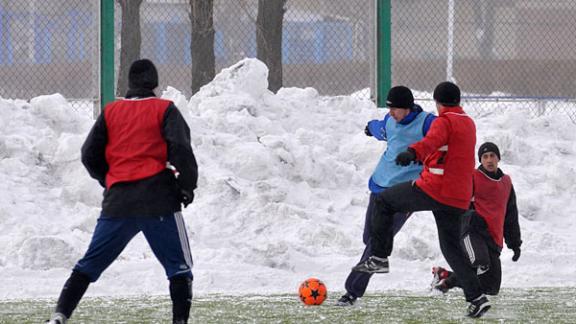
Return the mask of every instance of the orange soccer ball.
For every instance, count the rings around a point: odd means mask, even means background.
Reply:
[[[302,302],[307,305],[321,305],[327,297],[327,288],[323,282],[316,278],[310,278],[301,283],[299,290],[299,296]]]

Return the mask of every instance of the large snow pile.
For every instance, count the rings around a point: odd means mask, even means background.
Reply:
[[[313,89],[282,88],[276,95],[267,90],[267,68],[258,60],[246,59],[219,73],[214,80],[188,101],[177,89],[169,88],[161,95],[175,102],[189,123],[200,174],[195,202],[184,211],[194,256],[195,294],[220,292],[228,294],[294,292],[299,282],[310,276],[317,276],[326,282],[330,290],[343,290],[343,281],[364,250],[361,237],[368,195],[367,180],[385,147],[384,143],[365,136],[363,130],[367,120],[381,117],[386,111],[376,109],[369,100],[350,96],[322,97]],[[102,190],[86,173],[79,159],[80,147],[93,122],[90,115],[74,110],[61,95],[36,97],[29,102],[0,99],[0,288],[0,299],[57,295],[71,268],[87,247],[99,212]],[[511,263],[511,251],[503,251],[503,287],[522,287],[576,285],[576,206],[574,189],[576,182],[576,126],[567,119],[556,116],[528,118],[512,105],[503,112],[486,113],[476,118],[479,144],[490,139],[501,146],[503,170],[511,175],[517,192],[524,242],[522,256],[518,263]],[[445,263],[439,250],[433,217],[428,212],[415,214],[398,235],[391,261],[391,274],[374,276],[369,290],[402,289],[425,291],[430,280],[430,266]],[[167,285],[163,271],[140,234],[128,246],[121,256],[87,292],[91,295],[167,294]]]

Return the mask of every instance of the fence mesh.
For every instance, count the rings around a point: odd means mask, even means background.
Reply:
[[[7,98],[29,99],[38,95],[59,93],[75,101],[81,99],[93,100],[98,95],[98,54],[99,2],[82,0],[18,1],[5,1],[0,1],[0,96]]]
[[[405,84],[418,92],[420,101],[430,99],[430,92],[438,82],[448,79],[456,81],[465,93],[467,105],[481,112],[493,109],[509,109],[511,103],[534,114],[566,113],[576,122],[576,51],[576,0],[391,0],[391,26],[392,84]],[[0,97],[29,99],[35,96],[59,92],[70,99],[95,100],[99,91],[98,37],[100,0],[28,0],[16,1],[0,0]],[[372,86],[375,6],[374,0],[287,0],[282,43],[284,87],[314,87],[323,95],[349,95]],[[191,96],[190,13],[190,0],[145,0],[140,8],[142,40],[141,55],[156,61],[161,77],[161,89],[170,85]],[[256,57],[255,25],[258,0],[214,0],[214,9],[216,70],[229,66],[246,57]],[[119,61],[121,7],[116,4],[115,24],[116,36],[116,72]]]
[[[309,1],[287,0],[283,24],[283,84],[287,87],[314,87],[323,95],[344,95],[370,87],[370,51],[373,45],[372,32],[372,14],[370,1],[360,0],[332,1]],[[188,0],[176,1],[157,0],[144,2],[141,8],[142,49],[140,54],[156,62],[163,79],[160,86],[170,85],[182,91],[187,95],[191,95],[190,15],[190,4]],[[256,23],[258,0],[214,0],[214,15],[216,71],[229,66],[246,57],[256,57]],[[120,7],[116,6],[119,13]]]
[[[576,122],[576,108],[573,100],[576,96],[576,10],[576,1],[562,0],[551,1],[533,0],[450,0],[440,1],[418,0],[392,0],[392,71],[393,83],[405,84],[415,89],[430,93],[439,80],[455,80],[466,93],[468,106],[481,112],[492,109],[516,107],[526,110],[530,115],[566,113]]]

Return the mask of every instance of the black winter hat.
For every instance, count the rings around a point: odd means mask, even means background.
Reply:
[[[497,145],[491,142],[484,142],[480,147],[478,151],[478,158],[481,163],[481,158],[484,153],[491,152],[495,153],[499,160],[501,159],[500,154],[499,147],[498,149]]]
[[[386,103],[387,107],[399,108],[412,109],[414,102],[414,98],[412,93],[410,89],[404,86],[395,86],[389,90]]]
[[[459,87],[455,84],[451,82],[446,81],[441,83],[437,85],[434,91],[433,96],[434,100],[439,103],[445,106],[458,106],[460,103],[461,95]]]
[[[152,61],[145,59],[141,59],[133,62],[130,68],[128,77],[130,89],[147,89],[151,90],[155,89],[158,85],[158,73],[156,68]]]

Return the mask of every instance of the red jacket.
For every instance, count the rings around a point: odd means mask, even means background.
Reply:
[[[118,182],[128,182],[143,179],[157,174],[166,169],[167,155],[167,146],[162,134],[162,124],[166,110],[171,103],[170,101],[151,97],[143,99],[127,100],[118,100],[108,105],[104,111],[108,137],[108,141],[105,153],[109,168],[106,178],[106,185],[108,189]]]
[[[476,128],[472,119],[465,113],[461,107],[444,107],[443,111],[433,123],[427,135],[420,141],[409,146],[415,150],[417,159],[424,162],[424,168],[419,179],[416,180],[416,185],[435,200],[446,205],[462,209],[468,209],[472,195],[472,180],[475,167],[475,156]]]
[[[480,170],[475,170],[474,175],[474,207],[477,212],[485,221],[490,235],[496,244],[501,248],[503,247],[503,242],[505,217],[507,213],[507,208],[512,189],[512,184],[511,179],[508,175],[504,175],[498,179],[491,178]]]

